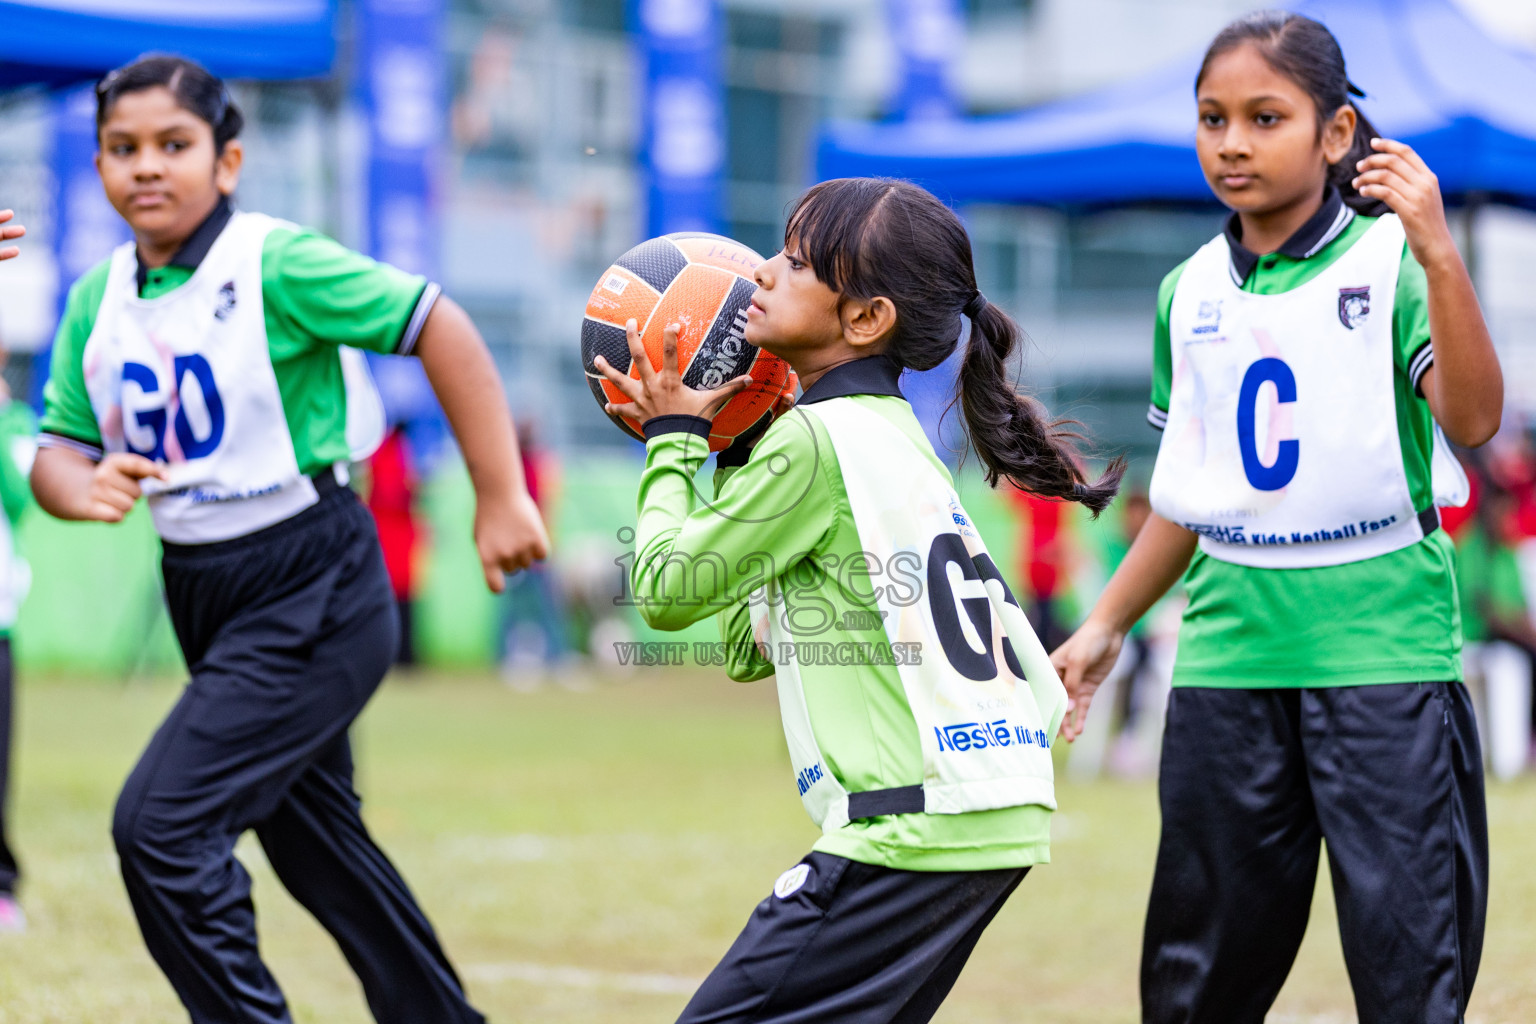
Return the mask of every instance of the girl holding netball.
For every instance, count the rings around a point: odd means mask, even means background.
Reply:
[[[1160,775],[1162,833],[1147,917],[1141,972],[1143,1019],[1151,1024],[1261,1022],[1290,969],[1308,919],[1322,839],[1326,839],[1346,961],[1361,1024],[1460,1022],[1477,972],[1486,911],[1488,854],[1479,740],[1462,678],[1453,553],[1435,507],[1465,500],[1465,484],[1441,437],[1475,447],[1498,429],[1503,393],[1500,369],[1469,277],[1449,234],[1435,177],[1409,146],[1380,138],[1355,106],[1339,45],[1323,25],[1294,13],[1260,12],[1231,23],[1210,46],[1196,82],[1198,160],[1215,195],[1232,210],[1224,232],[1166,277],[1158,306],[1151,420],[1164,431],[1150,490],[1154,512],[1084,625],[1053,656],[1074,701],[1063,732],[1073,738],[1129,627],[1182,575],[1190,599],[1181,630]]]
[[[647,443],[632,580],[641,611],[651,624],[670,629],[719,613],[730,677],[744,682],[775,674],[797,791],[823,833],[808,856],[782,877],[681,1016],[685,1022],[850,1020],[912,1024],[932,1018],[982,932],[1031,865],[1047,861],[1053,781],[1049,747],[1065,705],[1061,684],[897,385],[902,370],[934,368],[955,350],[966,317],[972,325],[958,384],[965,422],[990,484],[1005,478],[1043,494],[1102,508],[1112,499],[1121,468],[1095,483],[1085,482],[1070,444],[1036,405],[1013,392],[1006,367],[1020,332],[1011,319],[977,292],[969,240],[957,217],[926,191],[899,180],[843,179],[812,187],[791,212],[782,253],[758,266],[745,337],[791,365],[805,388],[793,411],[775,420],[751,450],[721,453],[714,500],[696,499],[690,482],[708,454],[709,416],[748,382],[744,377],[714,391],[692,391],[677,374],[676,326],[666,330],[663,368],[653,371],[631,320],[629,342],[638,381],[601,362],[598,367],[631,401],[608,410],[643,421]]]
[[[231,206],[241,167],[241,114],[220,81],[192,61],[161,56],[142,59],[109,75],[98,85],[98,167],[107,196],[135,237],[73,286],[56,341],[32,486],[42,508],[60,518],[117,522],[144,496],[163,542],[164,592],[192,680],[130,775],[112,823],[123,876],[146,943],[195,1022],[290,1022],[282,992],[258,955],[249,877],[232,852],[240,833],[254,828],[275,873],[335,938],[358,976],[377,1021],[480,1022],[421,909],[362,823],[347,730],[379,684],[397,646],[394,604],[371,518],[347,486],[346,393],[338,344],[419,357],[459,440],[476,492],[475,539],[490,587],[546,553],[546,533],[522,482],[512,425],[494,366],[472,323],[434,284],[368,260],[315,233]]]

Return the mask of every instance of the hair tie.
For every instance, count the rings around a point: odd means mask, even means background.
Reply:
[[[965,305],[962,310],[962,313],[974,321],[988,304],[988,301],[983,294],[977,291]]]

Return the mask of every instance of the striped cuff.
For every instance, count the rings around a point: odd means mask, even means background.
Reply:
[[[53,433],[43,432],[38,435],[37,442],[38,448],[59,448],[75,452],[95,462],[100,462],[105,454],[104,450],[100,445],[95,445],[62,435]]]
[[[647,440],[669,433],[687,433],[707,438],[711,435],[711,421],[705,418],[686,414],[668,414],[654,417],[643,423],[643,430]]]
[[[442,291],[441,286],[434,282],[428,282],[421,294],[395,351],[396,355],[409,355],[413,353],[421,331],[432,308]]]
[[[1424,397],[1421,385],[1423,376],[1433,365],[1433,355],[1432,342],[1427,341],[1415,352],[1409,362],[1407,375],[1415,394],[1422,398]]]
[[[1147,415],[1147,419],[1151,426],[1160,431],[1165,429],[1167,422],[1168,414],[1166,410],[1161,409],[1154,405],[1149,405]]]

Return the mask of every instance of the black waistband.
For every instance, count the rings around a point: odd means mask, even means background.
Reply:
[[[848,794],[848,815],[851,820],[898,814],[922,813],[925,809],[925,800],[922,785],[909,786],[852,793]]]
[[[1438,510],[1434,505],[1416,514],[1423,534],[1426,538],[1441,526]]]
[[[195,544],[178,543],[162,540],[163,553],[169,557],[217,557],[282,539],[295,532],[330,514],[338,503],[353,494],[349,486],[338,481],[332,468],[328,468],[309,477],[318,495],[318,501],[284,520],[243,535],[225,540]]]

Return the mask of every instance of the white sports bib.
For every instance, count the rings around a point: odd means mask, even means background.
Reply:
[[[263,309],[261,249],[269,231],[283,223],[260,214],[236,212],[187,283],[155,299],[137,296],[135,248],[131,241],[114,251],[103,301],[83,355],[85,382],[107,452],[132,451],[167,465],[170,482],[142,481],[159,536],[175,543],[204,543],[237,537],[290,517],[318,500],[313,483],[300,472],[270,357]]]
[[[1156,513],[1199,534],[1202,551],[1235,564],[1272,568],[1336,565],[1382,555],[1415,543],[1426,536],[1406,479],[1398,430],[1393,359],[1393,309],[1405,235],[1396,215],[1381,217],[1353,246],[1314,278],[1284,294],[1262,295],[1246,292],[1231,278],[1229,245],[1221,235],[1195,253],[1179,279],[1169,314],[1173,369],[1168,418],[1151,483],[1150,498]],[[1466,484],[1437,427],[1433,472],[1437,504],[1465,502]]]
[[[848,398],[834,398],[798,409],[820,421],[831,435],[862,548],[883,558],[910,555],[908,569],[924,582],[917,599],[897,604],[894,586],[879,588],[877,603],[889,642],[916,646],[921,662],[896,666],[919,732],[924,764],[922,787],[925,813],[953,814],[1029,804],[1056,808],[1050,746],[1064,713],[1066,695],[1047,655],[960,504],[955,490],[911,440],[878,414]],[[825,832],[848,824],[848,793],[828,771],[814,733],[797,664],[777,665],[777,685],[787,742],[806,810]],[[757,635],[778,644],[795,640],[782,621],[782,598],[775,581],[754,599]]]

